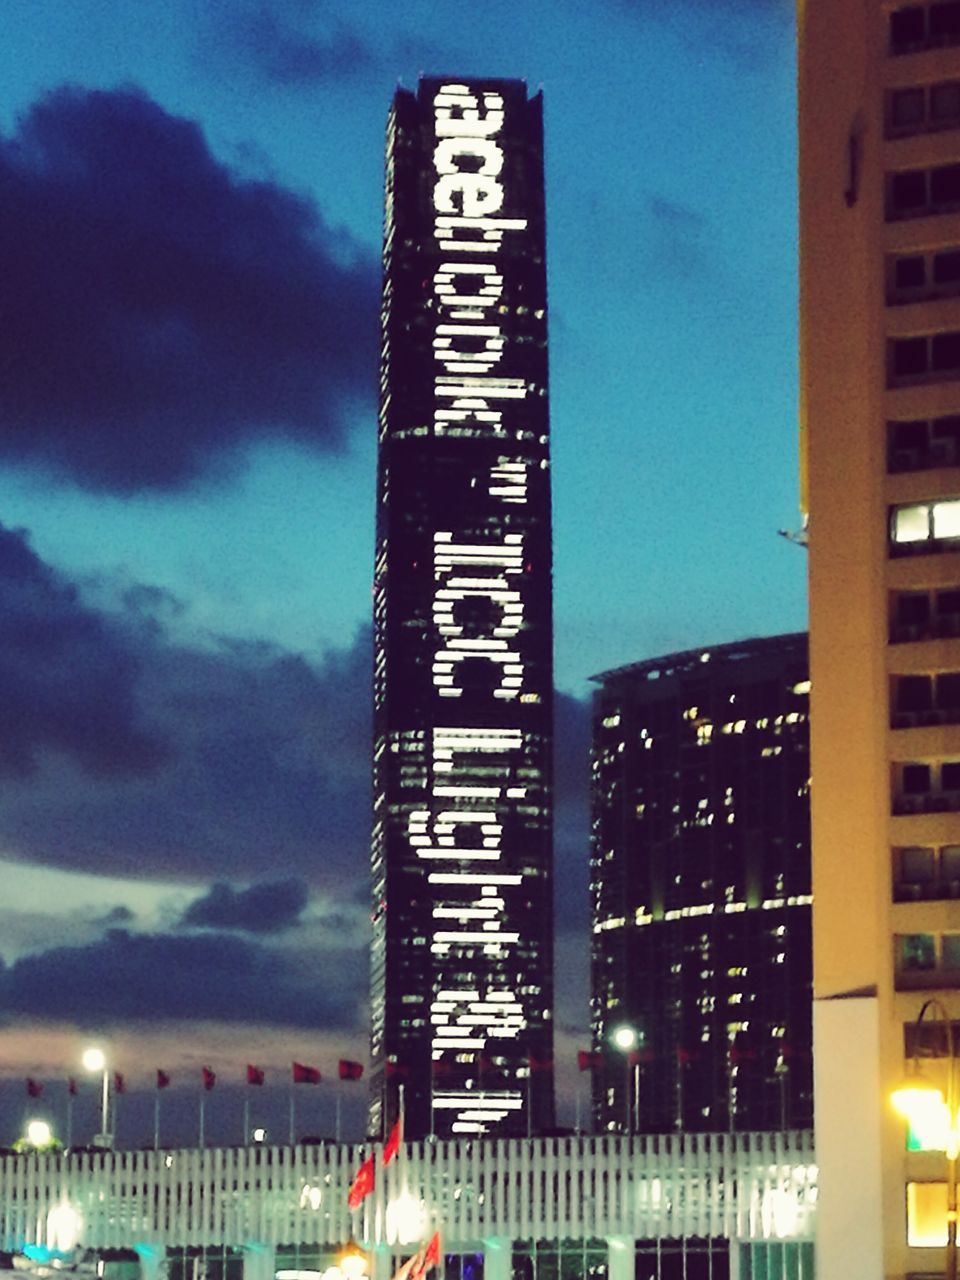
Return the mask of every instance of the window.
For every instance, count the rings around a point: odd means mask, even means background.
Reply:
[[[887,180],[886,217],[890,220],[894,220],[952,211],[960,202],[960,164],[952,164],[929,170],[906,170],[889,174]]]
[[[893,132],[913,131],[924,124],[926,113],[926,97],[924,88],[911,88],[892,90],[888,104],[888,131]]]
[[[886,274],[886,300],[888,305],[901,305],[941,297],[954,296],[960,292],[960,248],[947,248],[925,254],[916,252],[892,256],[887,259]]]
[[[921,6],[909,6],[895,11],[890,16],[890,51],[895,54],[907,53],[924,46],[926,35],[926,12]]]
[[[907,795],[915,795],[926,794],[930,789],[930,766],[923,764],[908,764],[903,767],[902,778],[902,792]]]
[[[936,953],[935,940],[933,934],[914,934],[898,935],[896,940],[899,953],[898,968],[902,971],[927,971],[936,968]]]
[[[905,504],[890,509],[890,553],[894,556],[908,554],[915,550],[927,552],[953,549],[954,540],[960,539],[960,499],[944,499],[921,503]]]
[[[940,847],[922,846],[909,846],[893,849],[893,876],[894,902],[952,900],[960,899],[960,845],[945,845]]]
[[[901,88],[890,91],[886,101],[886,131],[888,137],[898,137],[960,125],[960,83],[952,81],[932,85]]]
[[[907,381],[911,381],[929,374],[952,376],[960,375],[960,332],[943,333],[891,340],[888,345],[888,385],[894,386]]]
[[[960,43],[960,3],[956,0],[940,0],[926,7],[914,4],[900,7],[889,16],[890,53],[896,56],[908,54],[933,47]]]

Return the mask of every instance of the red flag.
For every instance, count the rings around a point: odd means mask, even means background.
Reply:
[[[648,1048],[643,1049],[636,1049],[629,1052],[627,1058],[628,1066],[633,1067],[652,1061],[654,1057],[653,1051]]]
[[[263,1070],[251,1064],[247,1064],[246,1069],[246,1081],[248,1085],[263,1086],[265,1079],[265,1074]]]
[[[116,1094],[121,1094],[125,1093],[125,1080],[123,1074],[115,1071],[113,1076],[114,1090]]]
[[[67,1086],[68,1094],[72,1097],[77,1095],[78,1091],[78,1087],[76,1079],[70,1076],[67,1081]]]
[[[539,1059],[531,1053],[528,1057],[528,1065],[531,1073],[535,1073],[539,1071],[552,1071],[554,1064],[552,1058]]]
[[[395,1122],[384,1146],[382,1164],[385,1169],[398,1153],[403,1137],[403,1118],[401,1113]]]
[[[43,1085],[35,1079],[27,1077],[26,1082],[26,1091],[29,1097],[34,1098],[38,1098],[42,1095],[43,1089]]]
[[[348,1193],[348,1207],[352,1210],[357,1209],[365,1197],[373,1192],[375,1184],[375,1155],[371,1154],[358,1168]]]
[[[156,1086],[159,1091],[170,1086],[171,1080],[170,1075],[166,1072],[160,1069],[157,1069],[156,1074]]]
[[[208,1092],[212,1090],[216,1083],[216,1074],[207,1066],[202,1066],[202,1073],[203,1088]]]
[[[418,1280],[433,1268],[439,1266],[441,1259],[440,1233],[436,1231],[425,1249],[419,1257],[419,1264],[414,1267],[411,1272],[411,1280]]]
[[[361,1079],[363,1075],[364,1069],[361,1063],[349,1060],[340,1059],[338,1063],[338,1074],[340,1080],[348,1080],[353,1081]]]
[[[294,1061],[292,1064],[292,1078],[294,1084],[310,1084],[315,1085],[321,1083],[322,1076],[320,1070]]]
[[[581,1072],[596,1069],[602,1068],[603,1064],[603,1056],[601,1052],[594,1053],[583,1050],[579,1050],[577,1054],[578,1067]]]

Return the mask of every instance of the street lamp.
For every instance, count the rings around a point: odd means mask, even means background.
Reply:
[[[610,1038],[615,1047],[624,1054],[625,1070],[625,1130],[628,1134],[633,1132],[636,1126],[639,1092],[639,1059],[635,1054],[641,1039],[635,1027],[624,1023],[617,1026],[612,1030]],[[633,1094],[633,1102],[631,1108],[631,1087]]]
[[[49,1147],[53,1140],[53,1133],[50,1125],[47,1121],[40,1119],[32,1119],[27,1122],[25,1133],[27,1142],[32,1148],[39,1149]]]
[[[94,1073],[102,1071],[101,1117],[101,1132],[95,1136],[95,1144],[105,1147],[111,1147],[113,1142],[112,1135],[109,1129],[109,1073],[106,1057],[102,1049],[98,1047],[88,1047],[82,1055],[82,1064],[85,1070]]]
[[[890,1096],[896,1110],[905,1117],[924,1148],[945,1150],[947,1165],[947,1236],[945,1274],[946,1280],[957,1280],[957,1166],[960,1153],[960,1122],[957,1112],[957,1090],[956,1085],[957,1057],[953,1023],[943,1003],[934,997],[923,1003],[915,1025],[913,1053],[904,1084]],[[941,1088],[926,1078],[920,1068],[921,1025],[928,1013],[944,1027],[947,1051],[946,1097]]]

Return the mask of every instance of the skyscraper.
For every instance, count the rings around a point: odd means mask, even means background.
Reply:
[[[890,1102],[919,1049],[926,1078],[946,1089],[950,1073],[948,1025],[960,1020],[960,502],[960,3],[834,0],[800,5],[801,419],[809,528],[816,1146],[821,1179],[818,1209],[818,1276],[941,1274],[948,1230],[945,1134],[912,1135],[911,1146],[942,1149],[908,1150],[906,1129]],[[932,996],[922,1028],[917,1030],[919,1011]]]
[[[644,1132],[754,1130],[810,1127],[812,1116],[808,694],[806,635],[801,633],[715,646],[636,663],[599,675],[593,710],[591,883],[593,904],[592,1015],[594,1047],[604,1058],[592,1077],[596,1127]]]
[[[404,1091],[408,1135],[535,1133],[552,1123],[552,926],[551,873],[552,597],[542,105],[519,81],[422,79],[416,93],[398,90],[389,116],[387,136],[377,540],[375,575],[375,808],[372,853],[373,888],[371,1133],[381,1133]]]

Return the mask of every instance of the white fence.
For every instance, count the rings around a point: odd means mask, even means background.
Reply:
[[[0,1247],[10,1250],[29,1244],[69,1249],[73,1232],[87,1248],[162,1246],[339,1245],[353,1238],[369,1245],[399,1246],[441,1226],[447,1250],[490,1239],[726,1237],[732,1240],[811,1240],[817,1181],[811,1133],[465,1141],[408,1144],[386,1170],[381,1169],[381,1147],[335,1145],[129,1152],[59,1156],[24,1155],[0,1159]],[[347,1192],[358,1165],[373,1151],[377,1152],[376,1188],[356,1213],[347,1208]]]

